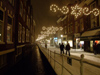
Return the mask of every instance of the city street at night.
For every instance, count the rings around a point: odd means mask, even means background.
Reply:
[[[100,0],[0,0],[0,75],[100,75]]]

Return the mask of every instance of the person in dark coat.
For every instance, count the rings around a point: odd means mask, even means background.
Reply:
[[[67,50],[68,52],[70,57],[70,47],[69,42],[66,46],[66,56],[67,54]]]
[[[95,42],[93,46],[94,53],[96,56],[97,52],[97,44]]]
[[[100,53],[100,41],[97,45],[97,49],[96,50],[97,54]]]
[[[62,55],[62,51],[64,55],[64,47],[63,42],[60,46],[60,51]]]

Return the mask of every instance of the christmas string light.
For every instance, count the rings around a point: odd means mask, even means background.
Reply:
[[[69,8],[66,6],[61,7],[63,8],[59,8],[57,5],[53,4],[50,6],[50,10],[54,12],[58,11],[57,10],[61,11],[61,13],[66,14],[69,12]]]
[[[75,7],[71,7],[72,11],[71,14],[74,15],[75,15],[76,19],[80,14],[81,16],[82,8],[80,7],[76,4]]]
[[[72,11],[71,10],[71,14],[75,16],[75,18],[79,18],[77,17],[83,13],[85,15],[90,15],[92,13],[95,15],[93,16],[98,16],[100,12],[99,13],[99,9],[95,8],[94,9],[90,11],[88,7],[83,8],[83,9],[76,4],[76,5],[71,7]],[[51,11],[56,12],[58,10],[62,12],[60,13],[67,14],[68,14],[69,10],[70,9],[66,6],[61,7],[63,8],[59,8],[57,5],[53,4],[50,6],[50,9]]]
[[[83,14],[86,15],[90,15],[92,13],[95,15],[93,16],[98,16],[99,14],[99,10],[96,8],[95,8],[91,11],[88,10],[90,9],[86,7],[84,8],[83,9]]]

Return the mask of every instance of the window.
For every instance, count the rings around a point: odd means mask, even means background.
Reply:
[[[26,42],[29,42],[29,31],[30,30],[26,29]]]
[[[90,16],[91,24],[91,28],[97,27],[97,18],[98,17],[94,16],[94,14],[91,14]],[[93,10],[95,7],[96,9],[96,2],[95,2],[90,5],[90,9]]]
[[[79,32],[78,31],[78,22],[75,22],[75,33]]]
[[[25,22],[25,8],[23,11],[23,19]]]
[[[14,0],[9,0],[9,1],[14,7]]]
[[[30,19],[28,19],[29,23],[28,21],[28,26],[30,29]]]
[[[0,10],[0,43],[4,41],[3,39],[4,29],[4,11],[1,7]]]
[[[80,31],[83,31],[84,29],[84,23],[82,18],[80,21]]]
[[[30,13],[30,7],[28,5],[28,13]]]
[[[22,32],[22,26],[19,22],[18,33],[18,42],[21,43],[21,39],[23,38],[21,38]]]
[[[22,41],[24,44],[25,40],[25,27],[23,27],[22,36]]]
[[[27,27],[28,25],[28,14],[27,16]]]
[[[0,68],[7,64],[7,55],[5,53],[4,55],[0,55]]]
[[[12,24],[13,20],[12,22],[12,16],[10,15],[8,15],[8,19],[7,30],[7,42],[12,42]]]
[[[24,3],[20,2],[20,13],[21,17],[23,13],[23,4]]]

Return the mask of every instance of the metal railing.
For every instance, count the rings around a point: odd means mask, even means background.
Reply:
[[[48,49],[43,48],[42,46],[38,44],[39,47],[42,52],[46,57],[53,68],[54,70],[57,74],[58,75],[86,75],[85,73],[83,72],[87,71],[87,68],[84,69],[84,65],[87,66],[92,66],[92,68],[95,67],[97,69],[98,73],[96,74],[92,74],[95,75],[100,75],[100,70],[99,72],[100,68],[100,64],[95,62],[95,63],[92,61],[84,59],[84,55],[83,54],[79,57],[77,57],[70,55],[72,56],[62,55],[61,54],[54,52],[56,51],[52,51]],[[72,62],[72,66],[70,63],[67,63],[69,58],[71,60],[72,60],[71,64]],[[73,70],[76,70],[78,72],[76,73],[74,73]],[[78,66],[78,70],[75,69],[77,69],[76,63],[77,64],[80,66]],[[58,68],[57,67],[57,64],[59,64],[58,67],[60,64],[60,67]],[[73,65],[75,61],[76,64],[75,65]],[[61,70],[56,71],[58,70],[56,69],[60,69]],[[88,74],[87,75],[90,75],[90,74],[86,73]],[[89,72],[91,73],[93,71]],[[75,68],[72,67],[74,66]]]

